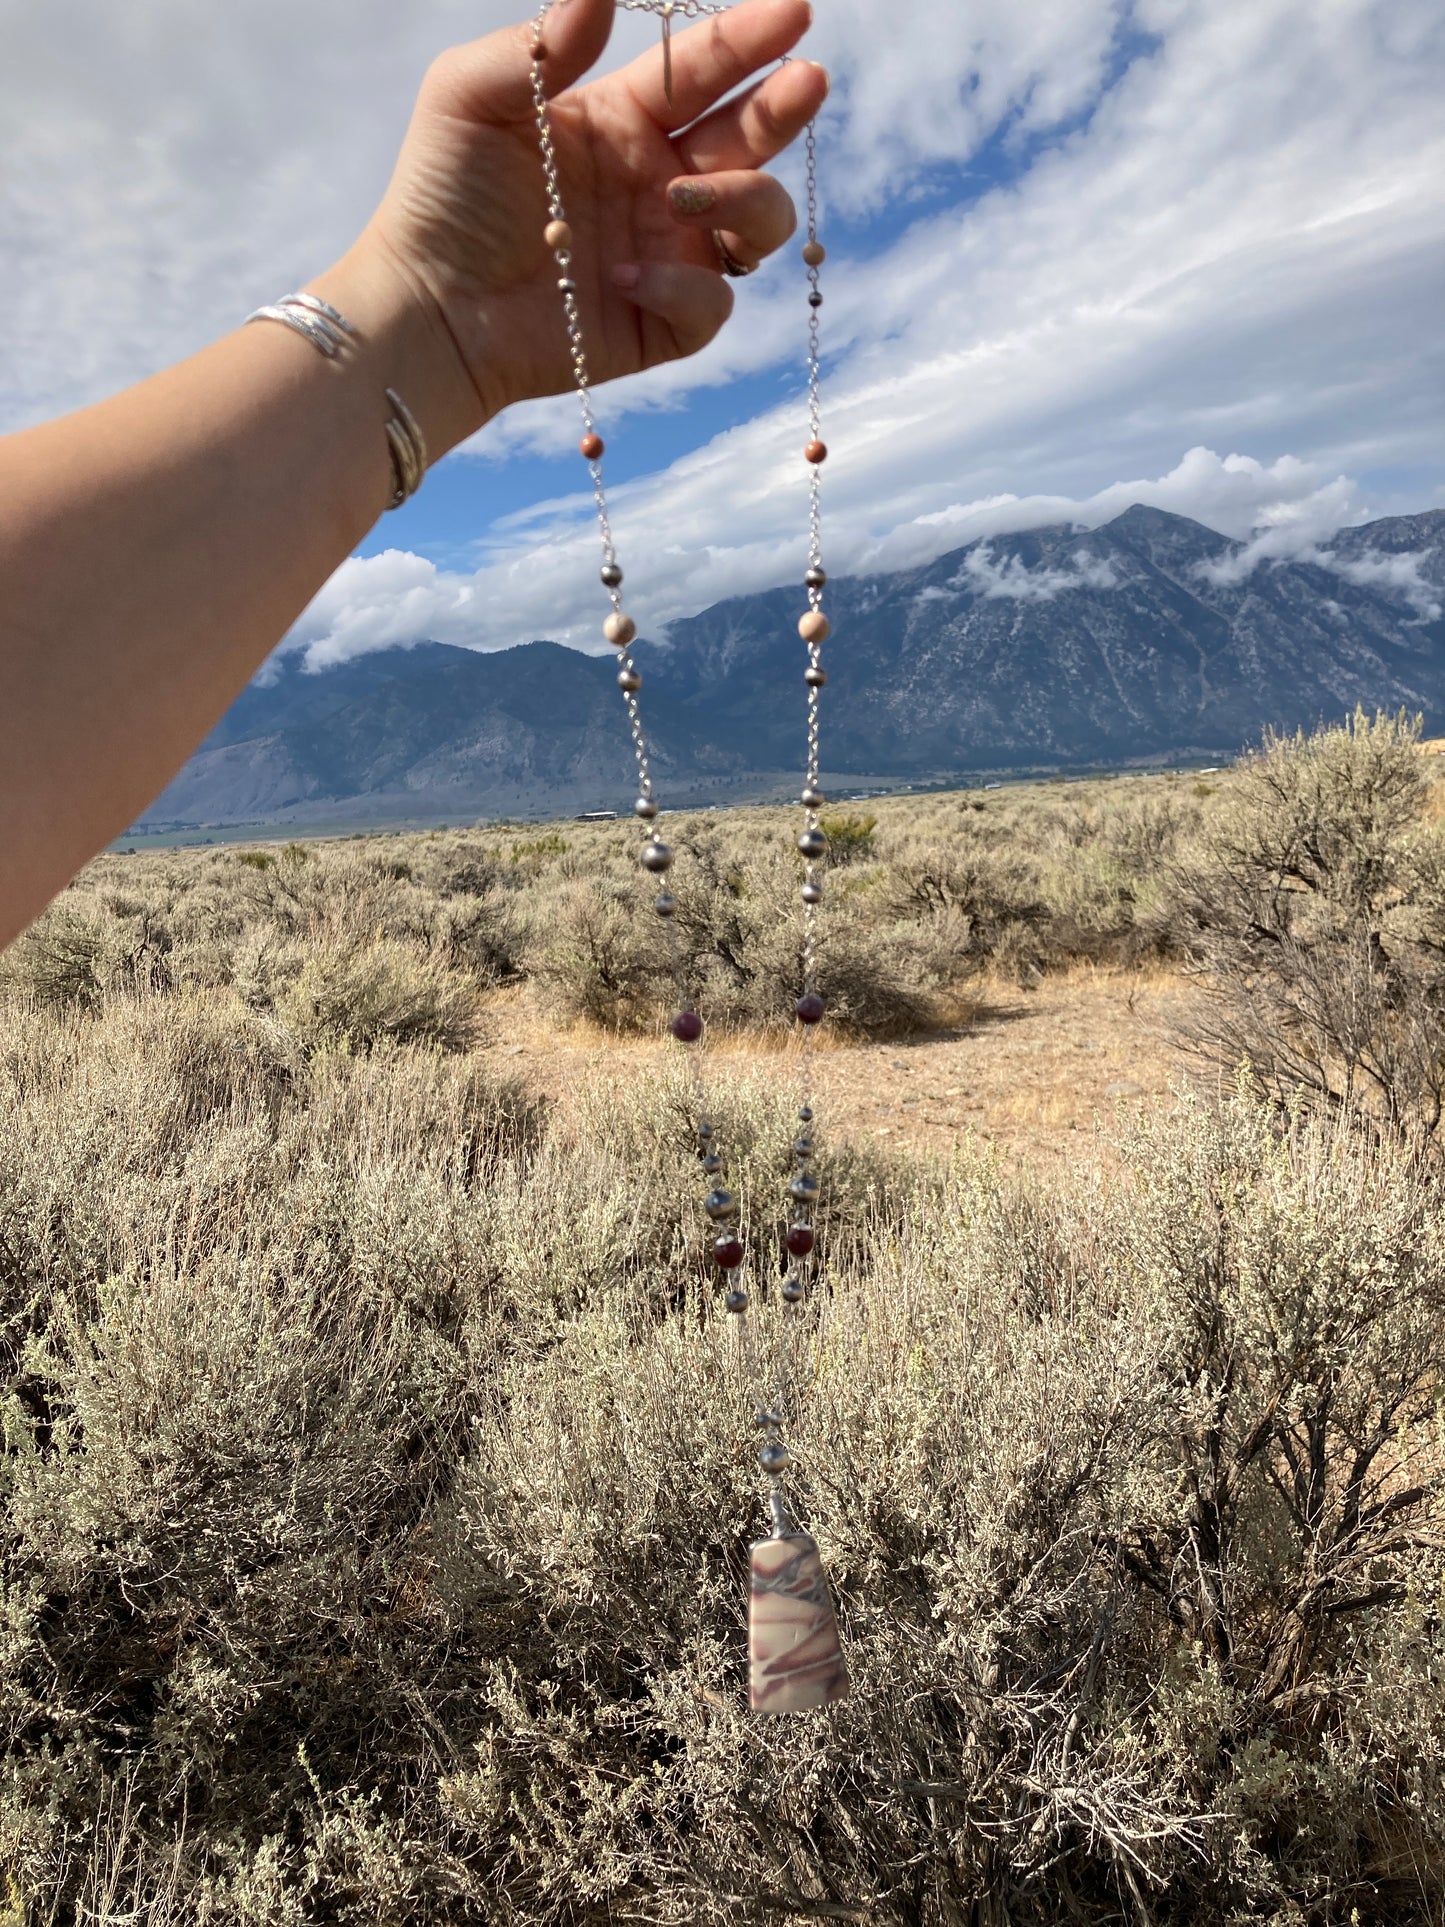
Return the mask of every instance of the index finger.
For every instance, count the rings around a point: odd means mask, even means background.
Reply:
[[[670,133],[686,127],[752,74],[790,51],[812,23],[813,13],[809,0],[742,0],[739,4],[672,37],[672,99],[668,99],[661,46],[638,58],[614,77],[627,87],[635,101],[659,127]]]

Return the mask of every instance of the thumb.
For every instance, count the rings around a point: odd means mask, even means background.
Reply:
[[[615,266],[610,279],[619,293],[644,313],[664,323],[672,338],[671,345],[649,344],[646,363],[692,355],[708,344],[717,334],[733,312],[734,292],[721,275],[710,268],[672,263],[632,263]]]
[[[539,27],[536,18],[444,52],[432,65],[426,83],[429,107],[470,121],[501,122],[523,119],[533,111],[532,78],[533,48],[542,48],[538,60],[549,99],[575,82],[597,61],[608,43],[615,14],[615,0],[551,0]]]

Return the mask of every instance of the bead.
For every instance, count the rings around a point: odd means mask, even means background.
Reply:
[[[809,589],[821,590],[826,586],[828,579],[826,572],[820,565],[813,565],[806,571],[804,579],[805,586]]]
[[[816,827],[809,827],[798,837],[797,846],[802,855],[809,860],[815,860],[825,856],[828,846],[827,837],[821,829]]]
[[[558,219],[549,222],[544,231],[544,241],[549,248],[558,252],[571,250],[574,238],[572,229],[566,221]]]
[[[762,1447],[758,1455],[758,1462],[763,1471],[770,1477],[779,1475],[787,1469],[791,1462],[791,1455],[787,1447],[780,1441],[772,1441]]]
[[[672,852],[669,847],[655,839],[642,849],[640,860],[644,869],[653,874],[664,874],[671,868],[673,860]]]
[[[605,452],[605,444],[600,436],[594,433],[589,433],[584,436],[579,444],[580,453],[589,461],[598,461]]]
[[[791,1195],[796,1202],[810,1204],[816,1202],[820,1194],[821,1187],[816,1177],[812,1173],[804,1172],[793,1179],[789,1187]]]
[[[650,796],[639,796],[636,800],[633,807],[635,816],[644,821],[653,821],[659,813],[659,807],[655,799]]]
[[[708,1175],[715,1175],[723,1169],[723,1159],[717,1153],[710,1153],[701,1159],[701,1170]]]
[[[809,267],[818,267],[822,265],[828,256],[825,246],[815,239],[811,239],[803,245],[802,258]]]
[[[809,993],[800,998],[795,1006],[797,1018],[804,1024],[810,1026],[815,1025],[821,1021],[825,1013],[824,999],[815,994]]]
[[[531,59],[536,62],[540,62],[547,58],[548,48],[543,40],[537,38],[532,41],[529,50]]]
[[[811,688],[820,689],[826,685],[828,679],[826,671],[820,666],[810,664],[804,671],[804,682]]]
[[[814,1111],[810,1105],[806,1104],[799,1109],[797,1115],[799,1120],[804,1123],[809,1123],[813,1121],[814,1117]]]
[[[617,678],[618,687],[625,693],[635,695],[643,686],[643,677],[635,667],[629,664],[619,671]]]
[[[604,586],[611,588],[620,587],[624,579],[624,573],[619,564],[611,562],[604,565],[600,572],[600,578]]]
[[[675,1016],[670,1027],[671,1033],[676,1040],[685,1044],[695,1043],[701,1036],[703,1031],[703,1021],[697,1013],[692,1011],[682,1011]],[[698,1136],[703,1137],[703,1127],[699,1127]]]
[[[728,1313],[734,1315],[745,1313],[748,1307],[749,1299],[746,1291],[739,1289],[733,1289],[728,1292],[724,1301],[725,1308]]]
[[[694,1133],[699,1142],[705,1144],[711,1141],[715,1134],[713,1125],[705,1119],[696,1124]]]
[[[817,809],[825,805],[827,799],[824,793],[816,786],[811,784],[803,789],[800,800],[804,806],[810,809]]]
[[[815,310],[820,308],[824,303],[824,298],[820,291],[816,290],[811,291],[808,297],[808,304]]]
[[[753,1422],[756,1429],[763,1430],[780,1430],[784,1422],[782,1413],[773,1409],[760,1409],[754,1412]]]
[[[728,1270],[735,1269],[742,1264],[745,1254],[743,1244],[734,1236],[728,1235],[718,1239],[713,1248],[713,1259],[721,1269]]]
[[[675,915],[677,908],[677,899],[671,892],[663,891],[656,898],[653,906],[656,914],[663,919],[670,919]]]
[[[569,276],[560,276],[557,281],[557,290],[565,295],[575,294],[577,286],[575,279]]]
[[[794,1257],[806,1257],[812,1252],[815,1242],[815,1232],[809,1224],[797,1223],[790,1226],[786,1236],[787,1251]]]
[[[636,625],[632,618],[620,611],[616,611],[604,621],[603,632],[606,641],[618,647],[626,647],[635,640],[637,633]]]
[[[809,1137],[803,1136],[794,1141],[793,1148],[793,1156],[806,1163],[812,1156],[815,1149],[814,1141]]]
[[[737,1215],[738,1208],[737,1200],[734,1195],[724,1190],[719,1189],[708,1194],[704,1201],[704,1208],[710,1218],[715,1222],[727,1220]]]
[[[802,886],[801,895],[803,903],[813,907],[822,902],[824,895],[824,887],[818,880],[814,879],[807,882]]]
[[[795,1277],[790,1277],[784,1282],[781,1295],[786,1304],[795,1305],[803,1301],[805,1294],[805,1287],[802,1281]]]
[[[821,611],[811,610],[803,615],[798,624],[798,631],[802,639],[810,645],[817,645],[827,641],[831,633],[831,626],[829,620]]]
[[[828,451],[826,445],[820,440],[813,440],[805,448],[805,458],[810,464],[820,465],[827,459]]]

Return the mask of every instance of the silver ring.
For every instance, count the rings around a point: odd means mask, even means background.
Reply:
[[[712,230],[712,237],[722,271],[729,278],[744,278],[756,272],[758,264],[746,265],[736,259],[726,245],[719,230]]]

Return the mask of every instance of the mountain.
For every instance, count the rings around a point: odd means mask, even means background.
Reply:
[[[1137,505],[1097,531],[1058,526],[976,542],[913,571],[833,580],[824,766],[836,776],[921,780],[992,770],[1084,766],[1236,751],[1266,726],[1308,725],[1363,705],[1424,711],[1429,728],[1445,725],[1445,511],[1385,519],[1341,532],[1311,559],[1269,562],[1187,518]],[[314,675],[285,658],[248,689],[137,827],[418,820],[615,807],[632,793],[631,755],[611,661],[536,641],[488,655],[436,644],[380,652]],[[659,786],[680,801],[764,793],[795,783],[802,724],[800,589],[734,598],[671,626],[666,642],[637,647]]]

